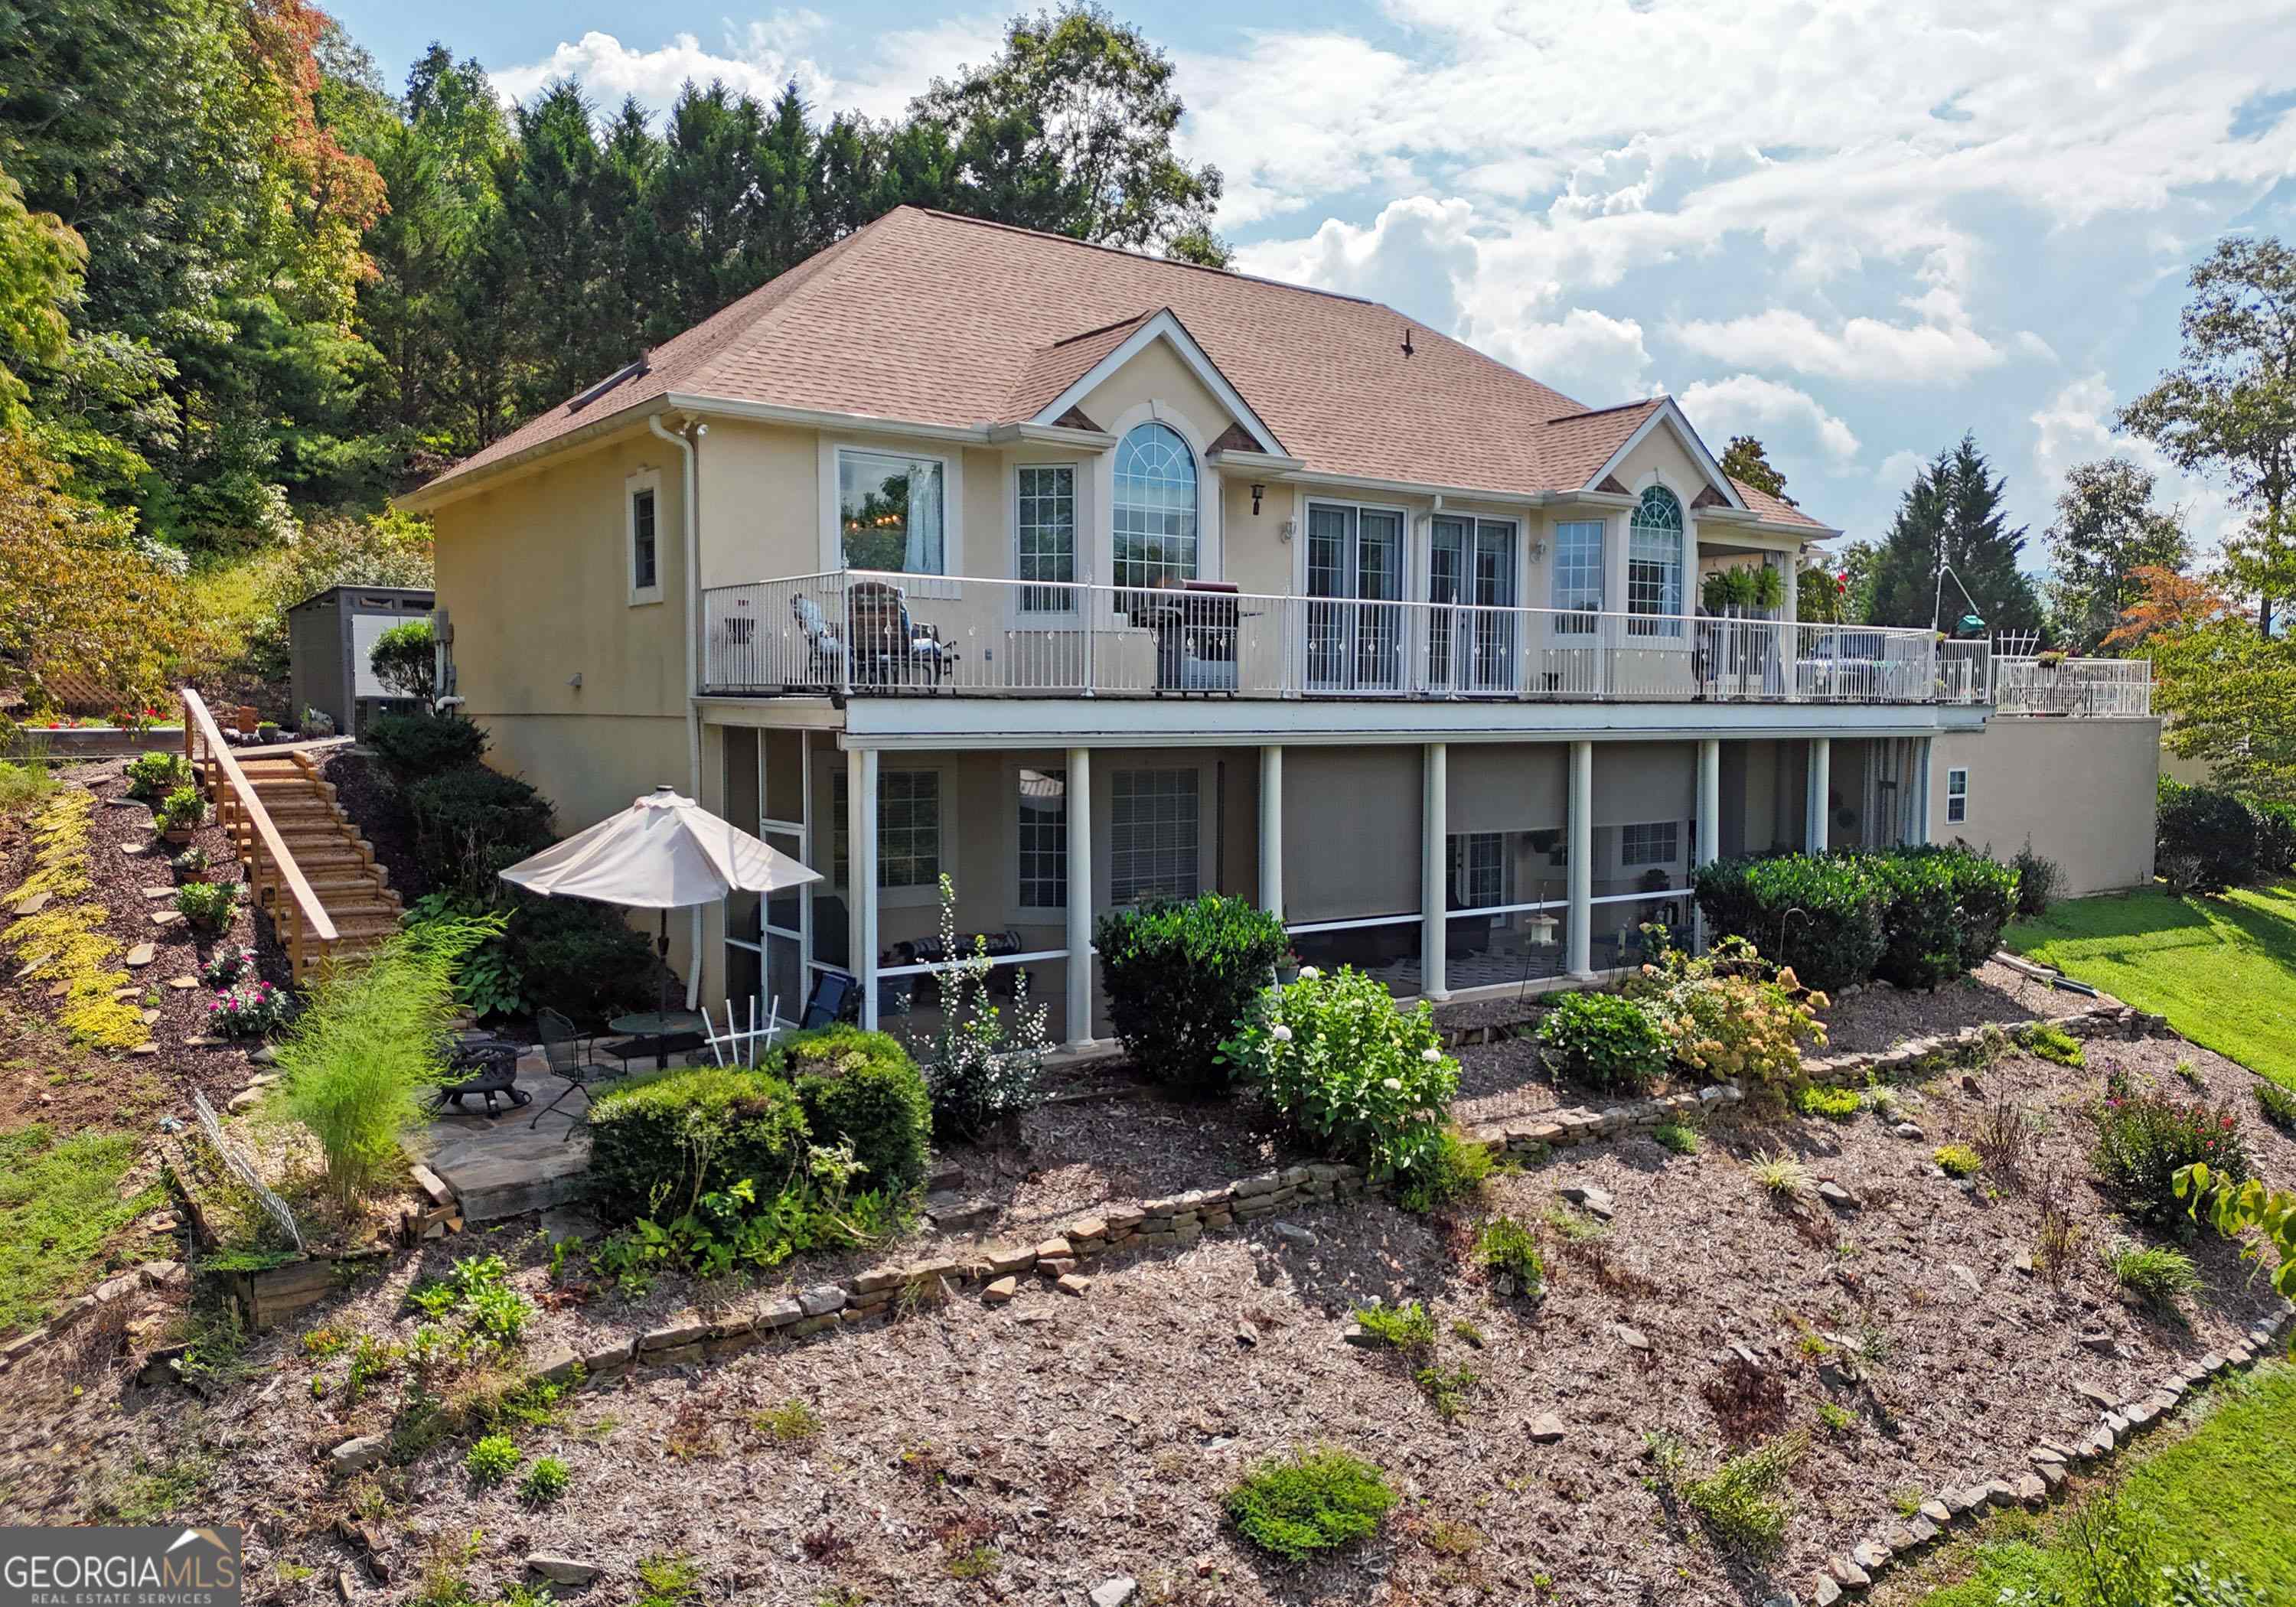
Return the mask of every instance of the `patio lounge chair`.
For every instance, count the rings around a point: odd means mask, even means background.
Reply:
[[[873,688],[922,686],[932,691],[951,676],[957,653],[941,642],[937,626],[912,620],[902,589],[885,581],[860,580],[849,583],[847,593],[849,634],[851,643],[853,685]]]
[[[846,660],[845,646],[817,602],[800,593],[790,599],[792,615],[804,640],[805,667],[804,684],[828,688],[842,684]]]
[[[580,1034],[568,1017],[546,1007],[537,1013],[537,1023],[550,1074],[565,1083],[564,1090],[534,1116],[529,1127],[538,1127],[540,1120],[578,1091],[586,1103],[591,1099],[590,1086],[623,1074],[626,1067],[598,1061],[594,1046],[595,1035]],[[570,1119],[567,1134],[570,1135],[575,1124]]]

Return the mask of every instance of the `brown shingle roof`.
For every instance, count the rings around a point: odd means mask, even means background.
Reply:
[[[584,405],[554,407],[430,482],[434,487],[672,393],[963,427],[1032,416],[1158,311],[1168,308],[1288,452],[1317,473],[1521,493],[1578,489],[1660,402],[1653,398],[1597,412],[1377,303],[917,209],[896,209],[650,353],[643,368]]]

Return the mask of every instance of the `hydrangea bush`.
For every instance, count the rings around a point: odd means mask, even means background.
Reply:
[[[1288,988],[1264,989],[1235,1033],[1220,1048],[1221,1060],[1302,1133],[1334,1157],[1364,1165],[1374,1180],[1397,1179],[1432,1163],[1441,1146],[1445,1115],[1458,1082],[1458,1064],[1443,1052],[1427,1002],[1406,1012],[1382,983],[1349,966],[1330,974],[1310,966]]]
[[[1801,1076],[1801,1045],[1825,1043],[1825,1032],[1816,1013],[1830,1004],[1824,994],[1802,988],[1792,976],[1771,966],[1742,939],[1726,936],[1696,958],[1669,947],[1661,948],[1627,990],[1645,1007],[1669,1043],[1673,1062],[1709,1080],[1742,1078],[1775,1086],[1789,1085]]]
[[[1613,993],[1578,992],[1563,995],[1543,1018],[1536,1036],[1555,1073],[1601,1089],[1645,1090],[1666,1075],[1671,1054],[1669,1033],[1657,1011],[1641,1000]]]

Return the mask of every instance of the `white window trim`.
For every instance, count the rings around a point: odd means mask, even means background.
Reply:
[[[1078,459],[1017,459],[1011,464],[1008,482],[1011,575],[1015,583],[1011,612],[1016,624],[1044,628],[1082,627],[1091,601],[1089,594],[1078,590],[1068,594],[1076,605],[1071,610],[1030,610],[1026,607],[1026,582],[1021,576],[1020,514],[1021,503],[1020,480],[1025,471],[1067,469],[1071,476],[1073,585],[1080,586],[1087,581],[1090,574],[1086,555],[1088,465]],[[1201,538],[1199,535],[1199,561],[1201,565]]]
[[[879,785],[881,801],[887,772],[930,772],[937,775],[940,873],[955,878],[955,860],[957,850],[955,773],[946,763],[887,762],[901,757],[888,753],[880,759]],[[938,906],[940,898],[937,883],[931,885],[876,889],[879,909]],[[835,838],[848,818],[845,811],[834,808],[838,786],[847,781],[842,770],[832,776],[831,799],[835,819],[829,825],[831,872],[833,875]],[[817,890],[845,897],[849,918],[856,895],[849,885],[834,884],[826,874]],[[848,842],[848,877],[849,881],[852,846]]]
[[[1226,578],[1226,543],[1221,492],[1224,478],[1208,462],[1209,443],[1186,414],[1171,404],[1153,398],[1126,409],[1105,427],[1118,444],[1096,455],[1088,471],[1093,493],[1089,528],[1095,558],[1105,553],[1106,571],[1091,578],[1112,585],[1116,547],[1113,523],[1116,503],[1115,463],[1122,441],[1137,425],[1153,421],[1175,430],[1187,445],[1194,459],[1198,486],[1196,578],[1212,580]],[[1080,559],[1079,575],[1089,575]]]
[[[845,570],[840,520],[840,454],[854,453],[932,461],[940,464],[943,476],[943,577],[952,580],[964,576],[963,455],[941,446],[911,445],[899,439],[837,439],[825,434],[820,438],[818,461],[820,558],[822,573],[837,573]]]
[[[1945,816],[1947,824],[1966,824],[1969,796],[1969,769],[1965,766],[1948,768],[1946,775],[1946,802]],[[1954,788],[1956,778],[1961,784],[1958,793]],[[1956,815],[1954,808],[1960,805],[1961,813]]]
[[[1585,631],[1566,627],[1565,619],[1609,612],[1611,602],[1610,569],[1616,521],[1605,514],[1581,514],[1566,517],[1557,516],[1550,521],[1544,562],[1540,564],[1543,600],[1538,606],[1546,611],[1554,635],[1570,641],[1594,638],[1601,629],[1599,622]],[[1560,570],[1562,529],[1572,525],[1595,525],[1599,530],[1596,552],[1597,567],[1603,580],[1602,607],[1593,611],[1567,610],[1557,602],[1556,590]]]
[[[1398,603],[1424,602],[1427,568],[1424,550],[1414,553],[1421,541],[1414,537],[1413,510],[1406,504],[1373,502],[1308,492],[1300,496],[1298,528],[1294,541],[1293,587],[1296,596],[1308,597],[1308,517],[1317,506],[1392,514],[1398,518],[1400,528],[1399,551],[1403,570]]]
[[[1451,506],[1431,512],[1414,523],[1423,524],[1424,544],[1418,588],[1414,596],[1417,602],[1431,602],[1433,529],[1437,521],[1447,521],[1467,524],[1471,537],[1482,523],[1505,524],[1512,528],[1514,603],[1509,606],[1518,609],[1538,606],[1525,602],[1530,569],[1525,540],[1526,521],[1503,513],[1487,513],[1467,507]],[[1461,577],[1463,584],[1472,589],[1472,568]]]
[[[665,601],[663,579],[665,570],[664,510],[660,471],[644,468],[627,476],[625,480],[623,549],[627,594],[628,606],[657,604]],[[654,584],[641,587],[637,583],[635,512],[639,495],[652,492],[654,518]]]

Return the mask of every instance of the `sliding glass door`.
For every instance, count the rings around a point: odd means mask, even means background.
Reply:
[[[1516,688],[1520,619],[1516,613],[1516,526],[1511,521],[1437,517],[1431,526],[1429,577],[1429,687],[1471,693],[1512,693]]]
[[[1307,688],[1320,692],[1395,692],[1404,685],[1404,525],[1401,512],[1312,503],[1308,512]]]

